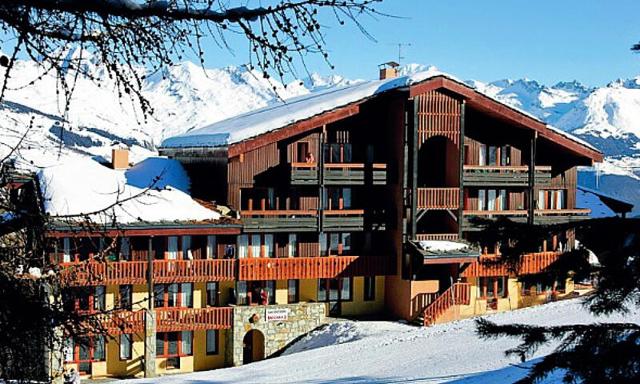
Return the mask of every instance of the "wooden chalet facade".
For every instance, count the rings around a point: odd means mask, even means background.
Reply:
[[[176,144],[170,140],[162,144],[160,154],[179,161],[190,175],[192,197],[227,205],[237,217],[233,224],[194,228],[186,225],[168,229],[150,227],[118,234],[129,248],[106,263],[74,263],[87,257],[70,251],[72,238],[90,239],[63,231],[50,232],[57,239],[55,255],[70,286],[101,286],[114,305],[126,285],[144,303],[148,284],[162,286],[155,291],[155,330],[159,333],[156,365],[159,372],[198,370],[245,363],[267,356],[291,340],[270,339],[267,333],[276,309],[289,314],[283,326],[300,321],[319,304],[327,316],[383,315],[432,323],[535,303],[546,290],[571,292],[571,280],[553,281],[543,271],[564,250],[573,247],[574,232],[558,233],[525,256],[520,276],[512,276],[505,268],[481,261],[498,257],[492,244],[483,244],[470,218],[507,216],[515,220],[543,223],[582,219],[589,211],[576,206],[576,168],[602,160],[601,152],[446,76],[431,76],[420,80],[386,79],[374,83],[381,90],[315,112],[303,99],[287,107],[311,110],[308,114],[239,139],[215,144]],[[113,332],[124,332],[118,324],[126,323],[128,332],[145,330],[144,311],[150,307],[144,304],[109,319]],[[142,374],[129,358],[112,362],[107,363],[98,375],[124,376]],[[425,252],[423,244],[465,243],[467,252]],[[137,356],[143,356],[144,338],[137,337]],[[225,132],[225,121],[214,124],[216,136]],[[246,117],[261,124],[259,111]],[[209,338],[215,338],[218,347],[209,349]],[[278,115],[279,107],[270,107],[266,113]],[[260,291],[267,292],[266,304]]]

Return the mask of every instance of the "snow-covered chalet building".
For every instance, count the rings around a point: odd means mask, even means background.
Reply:
[[[577,168],[602,161],[602,154],[592,146],[496,100],[447,75],[429,72],[397,77],[394,70],[382,70],[381,79],[313,93],[168,138],[161,144],[160,156],[119,171],[105,167],[102,172],[117,172],[125,184],[141,189],[150,182],[135,170],[171,168],[168,181],[154,192],[161,205],[145,204],[126,207],[100,229],[116,240],[109,261],[80,263],[107,245],[96,233],[64,223],[48,232],[58,240],[51,256],[74,273],[68,273],[69,286],[83,286],[87,299],[75,306],[85,311],[115,308],[110,325],[114,338],[87,343],[71,343],[65,361],[93,377],[119,377],[195,371],[249,363],[274,354],[296,338],[323,323],[328,316],[374,316],[404,319],[426,325],[544,302],[550,294],[567,295],[574,291],[571,279],[554,280],[544,271],[563,251],[574,247],[574,230],[556,234],[525,255],[517,277],[505,267],[483,264],[483,259],[498,257],[495,244],[485,244],[471,218],[507,216],[516,221],[539,223],[565,222],[584,218],[590,211],[576,205]],[[41,174],[40,182],[58,183],[57,194],[66,182]],[[59,212],[64,204],[52,197],[49,209]]]

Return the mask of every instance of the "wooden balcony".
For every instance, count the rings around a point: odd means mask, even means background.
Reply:
[[[241,215],[245,232],[289,232],[293,231],[300,232],[310,231],[314,232],[318,230],[318,219],[316,210],[242,210]]]
[[[363,164],[365,163],[325,163],[323,173],[323,184],[328,185],[385,185],[387,182],[387,165],[383,163]],[[319,184],[319,166],[315,163],[303,163],[295,162],[290,164],[290,180],[292,185],[315,185]]]
[[[575,209],[537,210],[534,211],[535,216],[533,221],[537,224],[553,224],[562,223],[580,220],[587,218],[590,213],[590,209]],[[470,230],[478,229],[475,225],[470,222],[470,218],[475,217],[479,217],[487,219],[494,219],[501,216],[508,216],[510,220],[518,222],[526,222],[529,212],[526,210],[465,210],[463,213],[463,229]]]
[[[493,166],[463,165],[463,182],[465,186],[476,187],[527,187],[529,183],[529,166]],[[539,186],[548,186],[551,182],[551,166],[535,166],[535,184]]]
[[[146,284],[147,274],[147,261],[120,261],[118,262],[85,262],[60,264],[61,268],[60,276],[63,284],[71,286],[86,285],[131,284]],[[158,283],[214,281],[235,280],[235,259],[206,259],[204,260],[153,260],[154,272],[153,280]]]
[[[341,210],[327,210],[323,211],[323,230],[336,231],[363,231],[365,223],[364,216],[364,210],[352,209],[343,209]]]
[[[460,190],[457,186],[453,188],[417,188],[417,209],[458,209],[459,206]]]
[[[231,307],[210,307],[206,308],[161,308],[155,309],[156,321],[156,332],[167,332],[189,330],[222,329],[226,329],[231,328],[232,324],[233,310]],[[144,332],[145,315],[146,310],[139,310],[135,311],[117,311],[97,315],[97,320],[101,321],[103,326],[109,334],[136,333],[140,333]]]
[[[511,271],[506,264],[499,262],[499,255],[494,254],[482,255],[479,261],[471,264],[460,274],[465,277],[483,277],[517,275],[534,274],[543,272],[550,265],[557,260],[561,253],[557,252],[538,252],[524,255],[518,267],[517,271]]]
[[[233,309],[230,307],[211,307],[207,308],[182,308],[156,309],[156,327],[158,332],[167,332],[187,330],[224,329],[232,328],[233,320]]]
[[[328,256],[326,257],[262,258],[251,258],[239,259],[239,280],[276,280],[297,279],[330,278],[353,276],[369,276],[393,274],[395,268],[394,259],[390,257],[364,256]]]

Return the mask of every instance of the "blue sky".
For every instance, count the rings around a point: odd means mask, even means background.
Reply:
[[[631,45],[640,40],[640,0],[540,0],[534,1],[482,0],[385,0],[378,8],[383,12],[404,17],[394,18],[361,19],[369,31],[378,41],[370,41],[353,26],[341,27],[331,18],[324,18],[332,63],[337,67],[333,72],[316,56],[307,60],[310,70],[324,74],[335,73],[351,78],[374,78],[377,74],[377,64],[390,60],[397,60],[397,43],[411,43],[404,50],[404,63],[432,64],[461,78],[489,81],[505,78],[531,78],[547,84],[575,79],[592,86],[603,85],[617,78],[626,78],[640,75],[640,55],[630,52]],[[206,66],[213,67],[244,63],[247,59],[245,43],[231,38],[232,43],[237,47],[235,56],[213,46],[207,51]]]

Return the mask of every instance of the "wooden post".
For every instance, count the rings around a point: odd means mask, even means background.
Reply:
[[[150,236],[148,242],[147,267],[147,308],[145,314],[145,328],[144,351],[144,378],[151,378],[156,377],[156,326],[154,306],[153,267],[153,236]]]
[[[458,238],[462,239],[463,223],[464,195],[464,187],[463,183],[464,169],[464,161],[465,155],[464,151],[465,123],[466,102],[467,101],[463,100],[460,107],[460,127],[459,150],[459,198],[458,221]]]
[[[528,223],[533,225],[534,221],[535,209],[535,204],[536,200],[534,195],[535,189],[535,168],[536,156],[537,132],[534,132],[530,142],[530,155],[529,166],[528,189],[529,193],[528,200],[529,207],[528,208]]]

